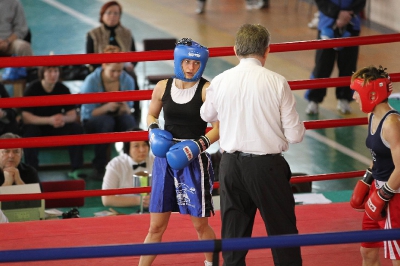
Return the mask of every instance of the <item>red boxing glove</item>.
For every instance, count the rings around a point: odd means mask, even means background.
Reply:
[[[385,183],[377,192],[377,193],[372,194],[370,198],[368,200],[365,205],[365,211],[368,216],[373,220],[377,221],[384,220],[386,217],[386,210],[389,200],[395,195],[395,191],[389,187],[387,183]]]
[[[353,193],[351,197],[350,202],[351,207],[358,211],[364,211],[365,209],[365,204],[367,201],[371,183],[372,183],[373,179],[372,173],[370,168],[368,168],[365,173],[362,179],[358,181],[353,191]]]

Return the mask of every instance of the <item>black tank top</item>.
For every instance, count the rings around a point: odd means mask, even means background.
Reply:
[[[369,149],[371,153],[373,160],[373,165],[372,172],[373,176],[376,180],[383,181],[388,181],[389,178],[394,169],[394,165],[392,157],[390,148],[389,148],[384,144],[381,136],[382,130],[382,126],[384,122],[388,115],[395,113],[396,114],[400,114],[396,110],[392,110],[387,112],[382,119],[379,124],[374,134],[371,133],[371,127],[373,119],[373,113],[371,114],[368,127],[368,136],[366,140],[366,145]]]
[[[203,103],[202,96],[202,89],[207,80],[203,78],[201,78],[193,97],[189,102],[182,104],[175,103],[171,96],[171,90],[173,78],[168,79],[165,92],[162,98],[163,108],[165,124],[164,129],[170,132],[174,138],[183,139],[196,139],[205,134],[207,126],[207,122],[203,121],[200,116],[200,109]]]

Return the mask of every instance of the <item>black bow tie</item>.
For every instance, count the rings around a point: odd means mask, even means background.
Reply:
[[[134,170],[135,170],[139,167],[141,167],[145,168],[146,166],[146,162],[143,163],[134,165],[132,165],[133,169]]]

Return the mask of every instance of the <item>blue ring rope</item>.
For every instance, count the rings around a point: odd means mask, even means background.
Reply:
[[[33,249],[0,251],[0,262],[15,262],[30,261],[49,260],[72,259],[93,258],[127,256],[153,255],[164,254],[193,253],[213,252],[215,248],[215,240],[206,240],[202,241],[193,241],[171,242],[142,244],[114,245],[82,247],[56,248]],[[264,237],[244,238],[222,239],[222,251],[259,249],[270,248],[277,248],[301,246],[323,245],[380,241],[387,240],[400,240],[400,229],[390,229],[386,230],[352,231],[342,232],[294,235],[287,235]]]

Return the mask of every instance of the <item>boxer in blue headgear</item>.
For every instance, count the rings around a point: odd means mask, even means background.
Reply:
[[[210,156],[206,150],[214,142],[218,140],[219,136],[218,121],[212,123],[213,128],[207,132],[207,123],[200,116],[200,109],[206,97],[206,90],[210,84],[202,75],[208,59],[208,49],[188,38],[183,38],[177,44],[174,52],[175,72],[175,77],[159,81],[153,91],[148,110],[147,121],[149,131],[150,147],[155,157],[152,174],[152,190],[149,207],[150,217],[150,227],[144,243],[151,243],[160,242],[168,224],[171,213],[178,211],[182,214],[189,215],[200,240],[215,240],[215,233],[208,223],[208,218],[214,213],[212,201],[212,194],[214,175]],[[139,266],[150,266],[156,257],[148,255],[140,257]],[[205,253],[205,266],[212,266],[212,253]],[[158,119],[163,109],[164,129],[159,128]]]
[[[175,77],[184,81],[189,82],[197,81],[201,78],[207,63],[209,55],[209,52],[207,48],[203,46],[189,38],[183,38],[179,40],[174,51],[174,65]],[[182,61],[186,59],[191,60],[195,60],[200,62],[200,67],[193,77],[189,79],[186,77],[184,72],[182,68]]]

